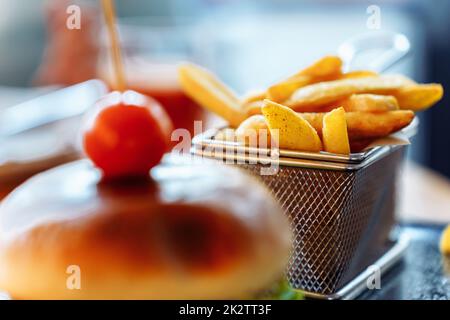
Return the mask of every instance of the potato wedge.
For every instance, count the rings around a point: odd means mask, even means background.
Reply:
[[[350,148],[346,122],[345,111],[343,107],[339,107],[324,115],[323,120],[322,139],[324,150],[331,153],[342,154],[346,155],[350,154]]]
[[[297,111],[301,111],[307,109],[315,108],[319,109],[340,100],[348,97],[353,94],[361,93],[388,94],[396,90],[400,90],[406,83],[410,83],[406,77],[395,75],[385,75],[387,76],[356,78],[344,79],[313,84],[306,86],[295,91],[291,97],[286,101],[286,105]]]
[[[195,101],[204,108],[224,118],[232,127],[236,127],[247,117],[241,109],[239,100],[233,92],[208,71],[200,67],[193,64],[183,64],[178,67],[179,80],[184,92]]]
[[[289,98],[297,89],[313,83],[338,79],[341,75],[342,60],[336,56],[326,56],[294,75],[285,80],[275,84],[268,88],[267,93],[267,98],[275,102],[283,102]]]
[[[348,135],[350,140],[372,139],[387,136],[407,126],[414,118],[414,112],[407,110],[397,110],[381,113],[353,112],[348,112],[345,114],[347,122]],[[300,113],[298,114],[311,124],[321,136],[322,135],[323,121],[324,113]]]
[[[241,123],[239,127],[236,129],[235,134],[239,141],[243,141],[247,145],[255,147],[260,146],[270,146],[271,135],[270,134],[270,130],[267,124],[266,119],[263,115],[255,115],[250,117]]]
[[[414,85],[403,87],[393,93],[397,100],[401,109],[406,109],[416,111],[424,110],[430,107],[442,99],[443,95],[443,89],[442,85],[438,84],[418,84]]]
[[[315,129],[306,121],[291,109],[282,105],[273,102],[265,99],[262,109],[261,109],[266,121],[272,135],[276,136],[278,133],[279,141],[279,147],[285,149],[316,152],[321,151],[322,147],[321,141]]]
[[[359,111],[364,112],[371,112],[376,113],[397,110],[400,108],[395,97],[388,95],[362,94],[355,94],[342,101],[341,103],[346,112],[355,112]]]
[[[448,225],[444,231],[443,231],[440,242],[440,250],[442,254],[446,255],[450,255],[450,225]]]

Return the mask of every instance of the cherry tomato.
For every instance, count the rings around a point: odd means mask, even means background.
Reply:
[[[93,109],[92,113],[88,114],[83,131],[83,145],[85,152],[97,167],[101,169],[105,179],[139,176],[147,176],[150,169],[159,163],[164,154],[170,148],[170,136],[172,129],[171,120],[160,104],[151,98],[130,90],[123,92],[113,91],[99,100]]]

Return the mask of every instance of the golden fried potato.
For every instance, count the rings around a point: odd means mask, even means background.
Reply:
[[[316,78],[327,78],[332,77],[334,78],[340,76],[342,73],[341,69],[342,67],[342,60],[337,56],[325,56],[314,63],[310,66],[300,71],[297,75],[305,75],[310,76]]]
[[[304,75],[299,75],[271,86],[267,90],[267,98],[275,102],[282,102],[289,98],[292,94],[294,92],[298,89],[307,85],[314,83],[314,79],[310,76]]]
[[[244,141],[245,144],[256,147],[259,146],[270,146],[271,135],[270,134],[270,130],[267,124],[266,119],[263,115],[255,115],[250,117],[241,123],[239,127],[236,129],[235,134],[239,141]]]
[[[264,105],[262,108],[262,113],[266,119],[272,136],[279,138],[279,147],[285,149],[316,152],[321,151],[322,147],[321,141],[315,129],[306,121],[291,109],[282,105],[273,102],[266,99]]]
[[[264,100],[258,100],[249,103],[243,106],[242,107],[243,112],[245,113],[247,117],[254,115],[260,115],[262,114],[261,109],[264,103]]]
[[[229,122],[232,127],[237,127],[246,117],[245,113],[241,110],[240,102],[234,93],[226,86],[222,83],[212,74],[208,71],[200,67],[193,64],[183,64],[178,68],[179,80],[181,85],[185,93],[204,108],[220,116]]]
[[[388,94],[402,88],[410,80],[405,77],[397,75],[385,75],[387,76],[356,78],[344,79],[326,82],[322,82],[306,86],[295,91],[291,97],[286,101],[286,105],[297,111],[301,111],[306,109],[317,108],[318,110],[322,107],[332,104],[353,94],[361,93]]]
[[[287,79],[268,87],[267,92],[260,92],[244,98],[241,103],[245,107],[243,108],[248,110],[249,105],[253,106],[257,105],[256,101],[260,100],[260,104],[266,98],[275,102],[282,102],[289,98],[297,89],[310,84],[324,81],[335,80],[342,76],[342,60],[336,56],[327,56],[320,59],[308,67],[300,71]],[[254,110],[254,108],[250,108],[250,110]]]
[[[442,254],[446,255],[450,255],[450,225],[448,225],[444,231],[443,231],[440,242],[440,249]]]
[[[267,97],[266,91],[254,91],[245,95],[241,100],[241,110],[245,113],[247,117],[249,117],[253,115],[261,114],[261,110],[260,110],[263,104],[263,100]]]
[[[324,115],[323,120],[322,139],[324,150],[331,153],[342,154],[346,155],[350,154],[350,148],[345,113],[344,108],[340,107],[335,109],[328,113]]]
[[[378,73],[372,71],[366,70],[360,70],[356,71],[353,71],[345,73],[340,76],[340,79],[359,78],[370,77],[374,77],[378,76]]]
[[[256,130],[270,128],[263,138],[279,139],[281,148],[308,151],[319,151],[323,148],[320,137],[324,139],[324,148],[330,152],[346,154],[350,152],[349,145],[361,148],[375,139],[389,135],[409,125],[414,117],[414,111],[424,110],[443,98],[443,87],[439,84],[419,84],[402,75],[380,75],[373,71],[363,70],[342,73],[342,60],[335,56],[326,56],[285,80],[273,85],[266,90],[253,92],[240,99],[224,84],[207,70],[192,64],[184,64],[179,67],[179,79],[184,92],[204,108],[218,115],[229,122],[231,128],[237,128],[236,132],[220,132],[217,139],[231,140],[244,140],[246,144],[251,144]],[[261,138],[259,134],[256,138],[258,145]]]
[[[266,92],[264,91],[250,91],[252,92],[248,92],[242,99],[241,97],[241,105],[244,106],[248,104],[250,104],[254,102],[263,101],[266,97]]]
[[[320,137],[321,135],[322,137],[323,118],[325,114],[324,112],[320,112],[318,113],[314,112],[312,113],[307,112],[303,113],[298,113],[298,115],[299,115],[304,119],[316,130]]]
[[[395,97],[388,95],[362,94],[355,94],[340,102],[342,105],[346,112],[355,112],[359,111],[364,112],[372,112],[374,113],[398,110],[399,106]]]
[[[409,110],[418,111],[426,109],[430,107],[443,98],[443,89],[442,85],[438,84],[417,84],[413,85],[407,86],[395,91],[393,94],[398,101],[400,108]]]
[[[326,56],[303,70],[285,80],[275,84],[268,88],[266,96],[269,99],[275,102],[283,102],[286,100],[298,89],[313,83],[338,79],[342,74],[341,70],[342,62],[340,58],[335,56]]]
[[[414,112],[407,110],[398,110],[381,113],[353,112],[348,112],[345,114],[347,122],[347,126],[349,138],[351,140],[372,139],[387,136],[407,126],[414,118]],[[319,134],[322,134],[323,120],[325,113],[300,113],[298,114],[311,124]]]

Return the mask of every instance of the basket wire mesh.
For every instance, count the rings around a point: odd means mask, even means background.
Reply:
[[[272,175],[261,175],[261,169],[269,164],[238,161],[231,165],[236,166],[250,174],[258,177],[267,187],[280,204],[289,219],[293,235],[293,243],[291,255],[286,271],[289,281],[293,287],[316,296],[327,297],[337,292],[384,254],[391,230],[395,223],[395,208],[396,176],[404,154],[405,146],[396,146],[368,152],[368,156],[361,157],[363,162],[342,164],[337,167],[330,163],[329,170],[321,158],[317,167],[310,164],[315,162],[309,158],[303,166],[301,159],[280,160],[277,173]],[[224,153],[206,152],[204,147],[208,145],[208,140],[196,139],[191,153],[224,161]]]

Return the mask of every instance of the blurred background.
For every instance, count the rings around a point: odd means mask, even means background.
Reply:
[[[213,70],[239,93],[266,86],[291,74],[325,54],[334,54],[342,41],[358,34],[382,31],[392,31],[404,33],[411,41],[411,55],[388,72],[401,72],[420,82],[441,82],[447,90],[450,79],[450,44],[448,40],[450,1],[392,0],[379,1],[347,0],[310,1],[302,0],[117,0],[116,4],[119,18],[119,27],[124,49],[128,59],[129,76],[136,88],[145,83],[155,87],[168,87],[174,80],[174,65],[181,60],[190,60],[201,64]],[[0,107],[7,107],[55,86],[67,85],[95,77],[108,79],[108,64],[102,53],[107,45],[101,32],[103,21],[98,9],[100,1],[78,0],[71,1],[61,0],[0,0],[1,15],[0,24]],[[447,130],[450,117],[448,93],[439,105],[420,115],[421,127],[412,147],[411,156],[414,160],[450,178],[450,135]],[[70,30],[62,27],[68,16],[66,9],[71,3],[81,6],[81,30]],[[375,28],[368,23],[374,5],[380,8],[380,22]]]

